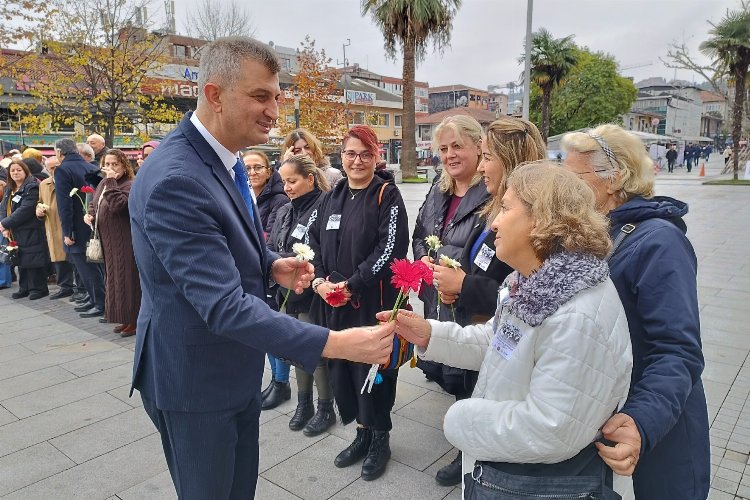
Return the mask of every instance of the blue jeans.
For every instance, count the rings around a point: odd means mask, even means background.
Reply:
[[[278,382],[287,383],[289,382],[290,366],[289,364],[279,359],[268,353],[267,355],[271,369],[272,373],[272,380]]]

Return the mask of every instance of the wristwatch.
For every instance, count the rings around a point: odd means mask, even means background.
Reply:
[[[317,289],[320,285],[326,281],[324,278],[319,277],[315,279],[314,279],[311,285],[311,287],[314,293],[317,293]]]

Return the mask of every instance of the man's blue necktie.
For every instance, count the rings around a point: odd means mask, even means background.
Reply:
[[[246,205],[251,221],[254,221],[254,206],[248,183],[248,179],[244,164],[239,158],[233,168],[234,174],[234,181]]]

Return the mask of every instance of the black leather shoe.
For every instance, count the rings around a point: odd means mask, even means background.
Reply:
[[[272,409],[291,399],[291,390],[289,382],[280,382],[274,381],[272,390],[268,397],[262,402],[262,410]]]
[[[23,291],[25,292],[17,291],[19,292],[15,292],[11,295],[12,299],[19,299],[27,297],[30,295],[28,291]]]
[[[334,461],[334,465],[339,468],[349,467],[366,456],[372,439],[372,433],[369,428],[357,427],[357,434],[353,442],[348,447],[338,454]]]
[[[443,486],[454,486],[460,484],[462,479],[462,454],[460,450],[452,462],[439,470],[436,475],[436,481]]]
[[[268,396],[271,392],[273,388],[273,380],[271,380],[267,386],[266,388],[261,391],[261,401],[264,401]]]
[[[316,413],[305,426],[303,430],[303,434],[309,437],[316,436],[324,432],[336,423],[336,415],[333,406],[333,400],[321,400],[319,399]]]
[[[389,444],[389,431],[378,431],[374,430],[372,433],[372,440],[368,451],[363,463],[361,476],[364,481],[371,481],[378,478],[385,472],[387,464],[391,456],[391,452]]]
[[[29,300],[37,300],[41,298],[45,297],[49,295],[49,292],[38,292],[34,291],[36,292],[31,292],[29,296]]]
[[[92,302],[88,302],[81,305],[74,307],[75,312],[84,312],[95,307],[96,306]]]
[[[298,404],[294,414],[289,423],[290,430],[297,431],[303,429],[313,416],[315,411],[312,401],[312,393],[308,392],[303,393],[298,393]]]
[[[58,299],[72,296],[73,294],[72,290],[59,290],[59,291],[49,296],[49,300],[54,300]]]
[[[103,317],[99,319],[99,323],[105,324],[109,322],[108,321],[105,317]]]
[[[102,316],[104,315],[104,311],[105,310],[94,307],[88,311],[80,314],[78,315],[82,318],[90,318]]]
[[[88,294],[84,292],[74,292],[70,300],[72,302],[78,302],[85,299],[87,302],[88,300]]]

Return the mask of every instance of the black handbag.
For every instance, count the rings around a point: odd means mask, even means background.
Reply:
[[[19,250],[17,246],[10,246],[8,241],[4,240],[2,245],[0,245],[0,264],[11,266],[18,266],[20,260],[19,257]]]
[[[556,464],[523,464],[499,462],[477,462],[473,471],[464,476],[464,500],[507,500],[523,498],[543,498],[547,500],[580,499],[603,500],[621,500],[621,496],[612,489],[613,472],[602,460],[593,442],[572,458]]]

